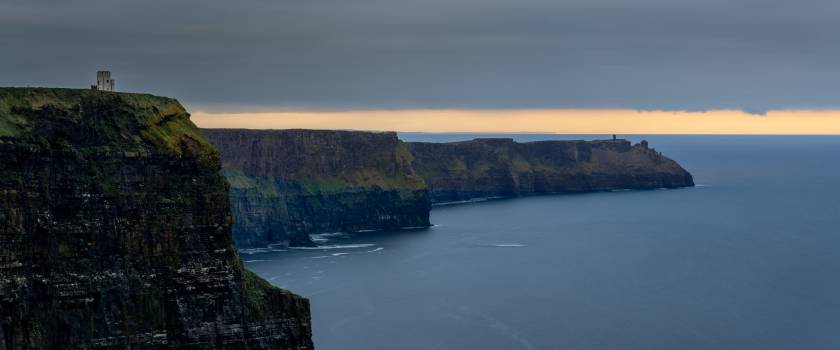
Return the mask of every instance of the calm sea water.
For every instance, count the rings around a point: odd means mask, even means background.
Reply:
[[[311,298],[315,345],[320,350],[362,349],[840,349],[840,137],[653,136],[650,144],[678,161],[694,174],[698,188],[543,196],[439,207],[432,210],[433,229],[321,237],[327,249],[242,253],[248,267],[275,284]],[[441,141],[468,139],[476,135],[404,134],[403,139]],[[582,137],[519,135],[520,140]]]

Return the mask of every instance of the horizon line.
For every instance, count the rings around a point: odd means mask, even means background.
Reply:
[[[259,128],[237,127],[207,127],[197,126],[201,129],[216,130],[245,130],[268,131],[305,130],[306,131],[344,131],[353,132],[386,133],[391,132],[401,134],[429,134],[438,135],[442,134],[449,135],[555,135],[560,136],[569,135],[594,136],[598,135],[609,136],[616,135],[618,139],[622,139],[622,136],[789,136],[793,137],[800,136],[804,137],[809,136],[827,136],[840,137],[840,133],[819,133],[803,134],[781,133],[774,134],[764,133],[655,133],[615,133],[617,134],[603,133],[565,132],[519,132],[515,131],[503,132],[483,132],[443,131],[439,132],[419,131],[374,130],[364,129],[324,128],[303,128],[299,127],[289,128]]]
[[[733,109],[701,111],[676,111],[621,109],[469,109],[405,109],[393,110],[333,111],[329,112],[309,111],[246,112],[230,113],[210,112],[199,110],[193,113],[193,121],[201,128],[288,129],[355,130],[431,133],[531,134],[606,135],[799,135],[840,135],[840,110],[772,110],[760,115]]]

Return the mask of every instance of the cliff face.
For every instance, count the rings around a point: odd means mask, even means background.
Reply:
[[[532,194],[581,192],[617,189],[645,189],[693,186],[692,176],[676,163],[647,146],[646,142],[634,146],[625,140],[585,141],[549,141],[518,143],[510,139],[487,139],[450,143],[403,143],[392,133],[302,130],[283,130],[271,131],[207,129],[203,131],[222,154],[224,172],[231,184],[231,202],[235,216],[234,237],[240,247],[264,246],[276,242],[288,242],[294,245],[310,245],[309,233],[389,229],[428,226],[431,202],[445,202],[487,197],[507,197]]]
[[[146,95],[98,92],[89,90],[0,88],[0,349],[132,348],[137,349],[191,348],[196,349],[312,349],[309,307],[306,299],[275,288],[243,268],[231,238],[231,222],[226,181],[219,173],[219,156],[189,120],[189,116],[176,100]]]
[[[264,246],[270,243],[287,242],[293,245],[310,245],[309,233],[346,232],[429,226],[430,201],[424,184],[411,167],[412,158],[395,133],[301,130],[282,130],[274,131],[203,129],[206,136],[221,152],[224,172],[231,184],[231,202],[235,218],[234,238],[240,247]]]
[[[693,186],[692,176],[674,161],[649,148],[646,141],[633,146],[627,140],[580,141],[547,141],[518,143],[510,139],[478,139],[470,141],[447,143],[430,143],[412,142],[406,144],[414,157],[413,167],[428,185],[434,202],[447,202],[486,197],[507,197],[543,193],[562,193],[596,191],[616,189],[645,189]]]

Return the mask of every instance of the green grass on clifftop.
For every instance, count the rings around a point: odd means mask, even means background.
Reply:
[[[189,115],[177,100],[146,94],[105,92],[86,89],[36,88],[0,88],[0,138],[50,145],[73,144],[78,150],[117,151],[130,151],[145,150],[155,153],[180,156],[187,148],[201,158],[218,154],[189,119]],[[185,147],[185,142],[191,146]]]

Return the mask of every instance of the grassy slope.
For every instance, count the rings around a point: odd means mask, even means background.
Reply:
[[[83,128],[97,132],[96,145],[104,150],[116,151],[133,150],[144,148],[156,153],[177,156],[182,154],[182,141],[187,137],[199,143],[197,150],[215,154],[215,150],[189,119],[189,115],[176,99],[143,94],[105,92],[81,89],[27,88],[0,88],[0,137],[22,139],[32,141],[45,136],[40,128],[47,124],[52,123],[63,128]]]

